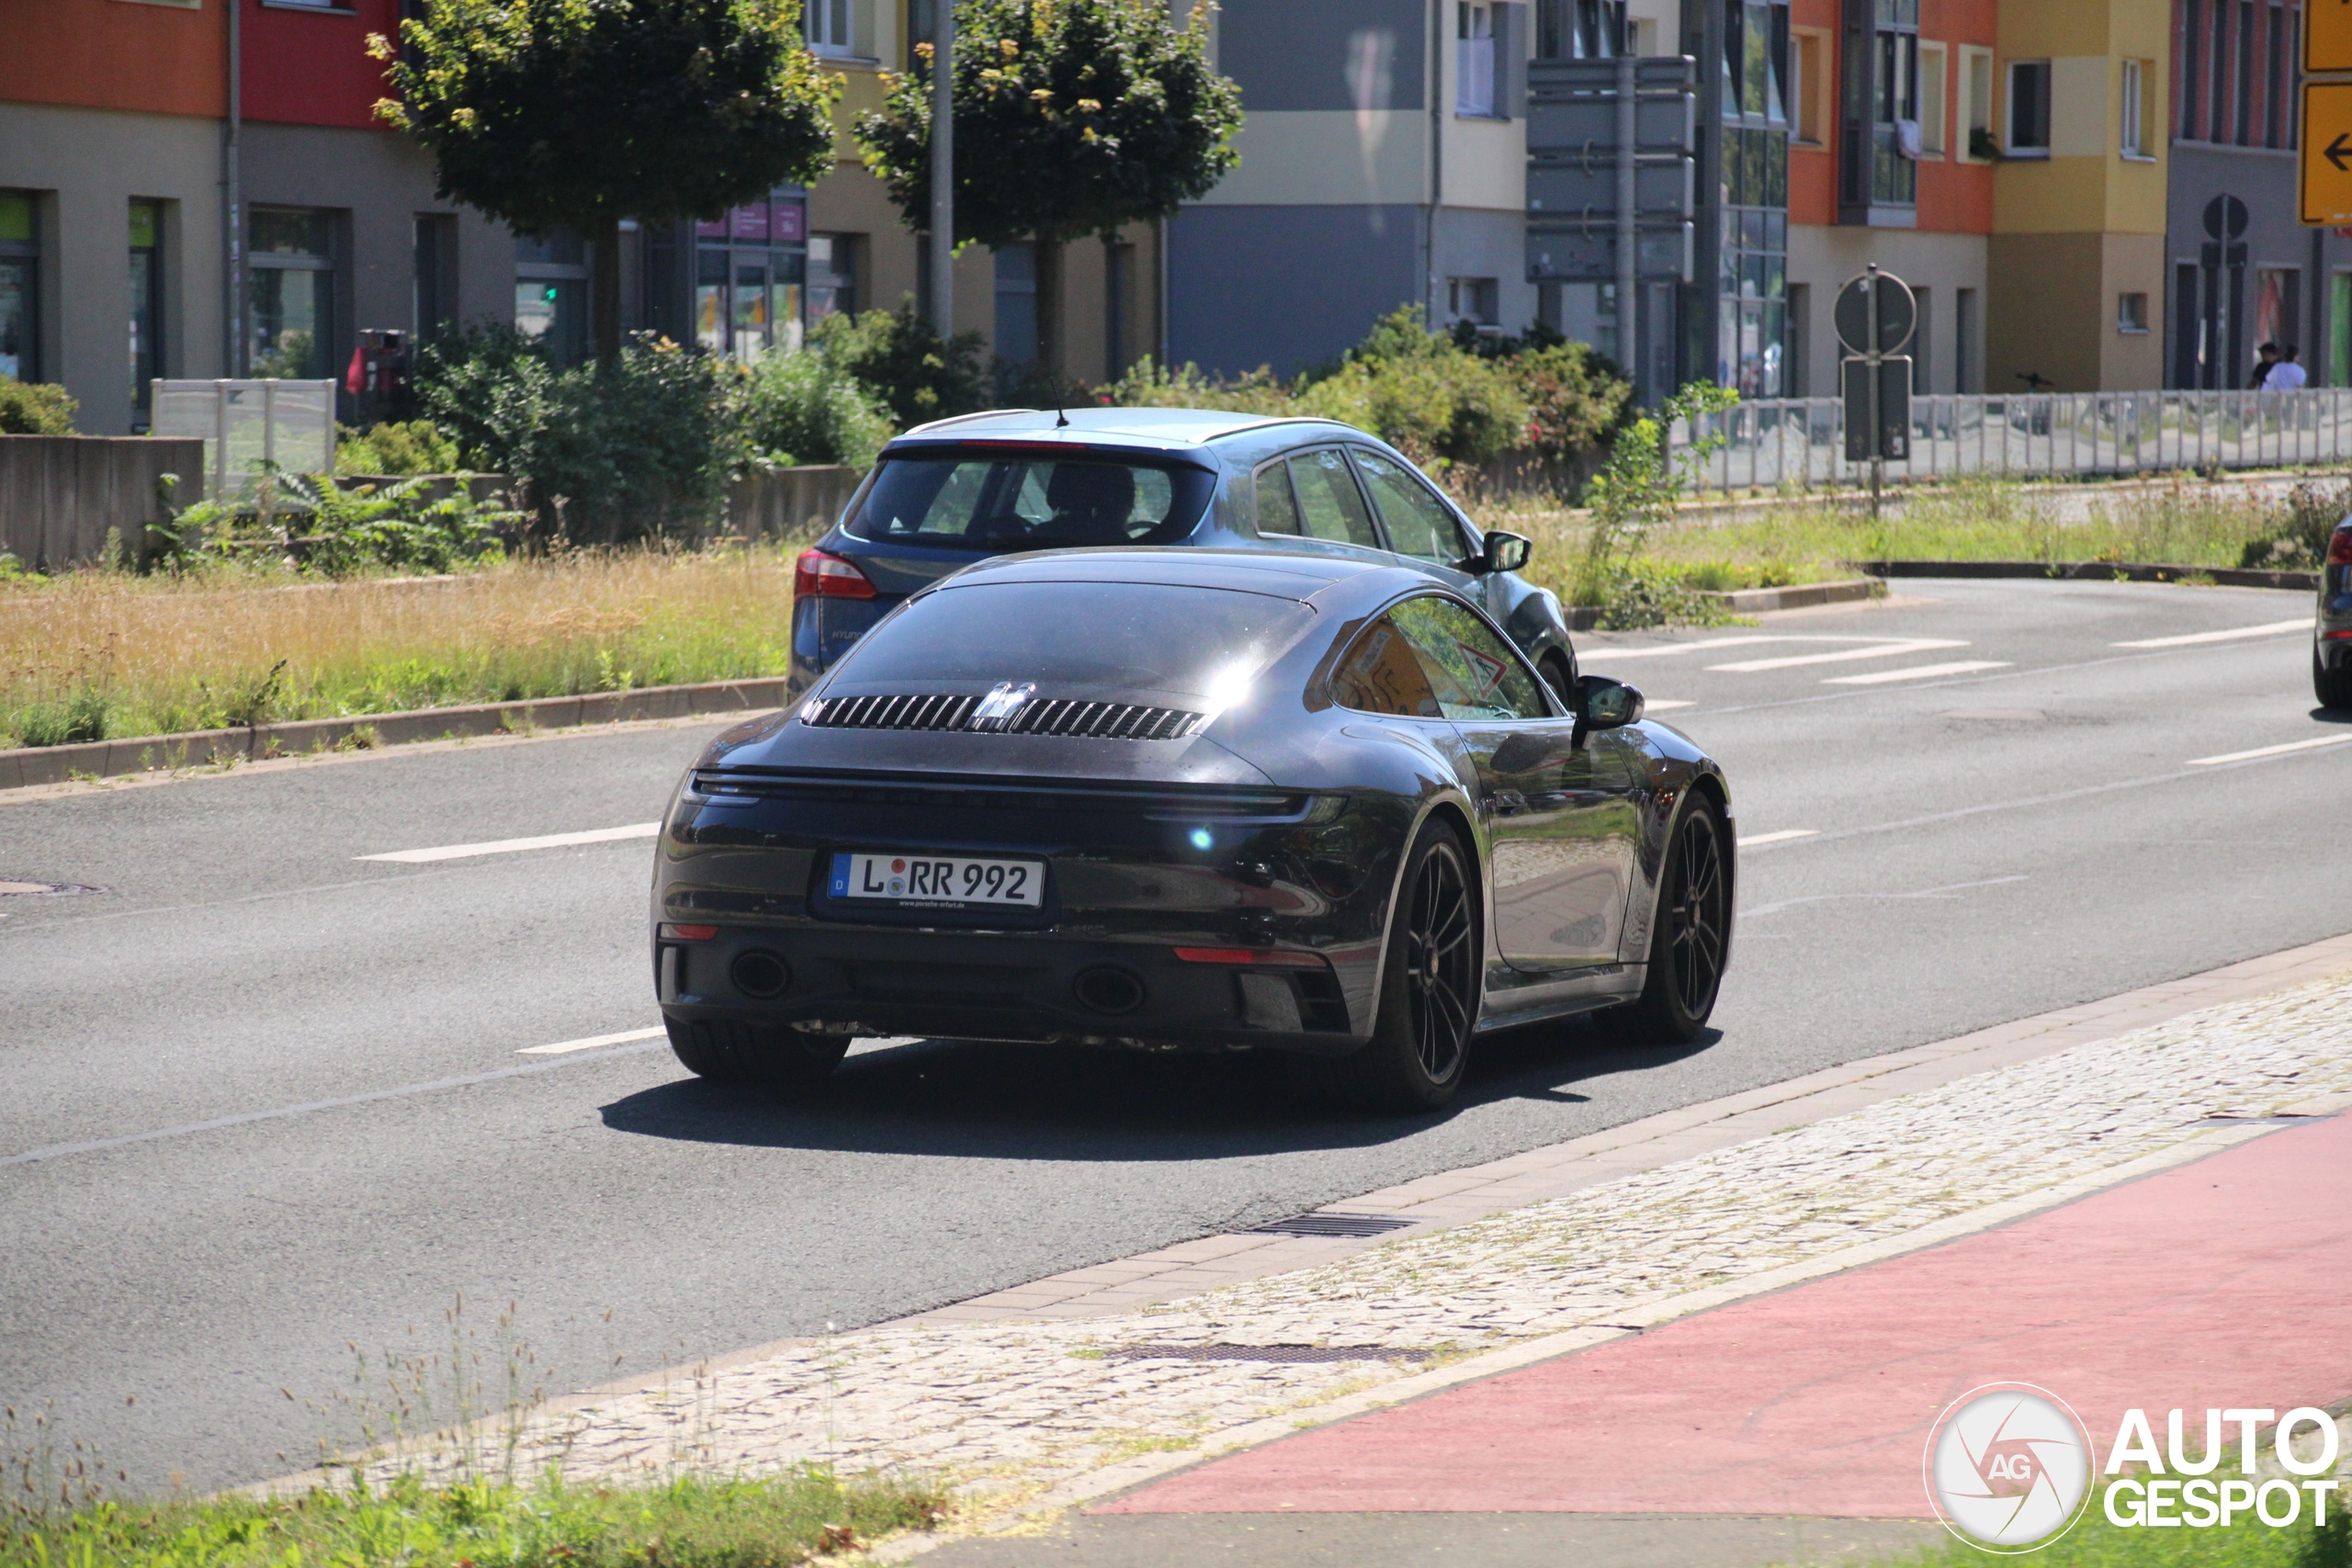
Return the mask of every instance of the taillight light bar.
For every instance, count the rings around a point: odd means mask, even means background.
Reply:
[[[2332,536],[2326,559],[2328,565],[2352,565],[2352,526],[2340,526]]]
[[[719,929],[717,925],[663,923],[658,929],[661,940],[688,942],[702,942],[715,939]]]
[[[794,596],[830,597],[870,601],[877,596],[877,589],[854,562],[814,547],[803,551],[795,562]]]
[[[1270,949],[1242,948],[1204,948],[1179,947],[1172,950],[1179,960],[1189,963],[1238,965],[1264,965],[1322,968],[1328,967],[1327,961],[1318,954]]]

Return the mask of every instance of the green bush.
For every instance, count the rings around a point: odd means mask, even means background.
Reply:
[[[60,385],[22,382],[8,377],[0,377],[0,434],[64,435],[73,434],[73,416],[79,405]]]
[[[902,428],[989,407],[991,385],[983,336],[974,332],[944,338],[906,302],[898,311],[875,310],[855,316],[835,315],[819,323],[812,337],[815,348],[857,379]]]
[[[382,422],[363,433],[339,424],[335,466],[338,473],[374,476],[443,474],[456,472],[460,463],[456,442],[429,420],[420,419],[404,423]]]
[[[248,511],[233,503],[207,502],[176,511],[168,523],[148,527],[154,543],[149,565],[182,569],[204,560],[272,560],[328,576],[348,576],[377,568],[435,573],[503,558],[501,531],[519,525],[525,514],[473,499],[466,489],[413,477],[345,490],[327,478],[271,470],[266,477],[266,493]]]
[[[1270,367],[1263,367],[1235,378],[1207,377],[1193,363],[1170,371],[1162,368],[1148,355],[1136,362],[1121,379],[1104,389],[1102,395],[1112,406],[1191,408],[1228,411],[1273,417],[1293,417],[1304,412],[1293,390],[1273,378]]]
[[[1382,319],[1332,374],[1306,388],[1299,401],[1310,411],[1370,430],[1419,463],[1479,468],[1504,451],[1524,445],[1532,412],[1512,375],[1497,361],[1464,349],[1450,336],[1425,331],[1419,307],[1407,306]]]
[[[770,355],[756,364],[745,384],[742,403],[742,435],[754,459],[783,467],[797,464],[843,464],[862,468],[871,465],[883,444],[894,434],[888,416],[862,382],[829,355],[821,351]]]
[[[546,419],[546,400],[555,374],[538,341],[510,324],[489,322],[446,331],[419,351],[413,389],[430,421],[455,442],[460,464],[478,471],[519,473],[514,464]]]

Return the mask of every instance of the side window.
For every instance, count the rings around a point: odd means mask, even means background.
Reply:
[[[1287,460],[1306,535],[1318,539],[1377,547],[1378,542],[1363,501],[1343,454],[1334,447],[1295,455]]]
[[[1450,719],[1480,720],[1532,719],[1549,716],[1550,710],[1536,680],[1482,619],[1457,603],[1434,596],[1421,596],[1399,604],[1388,614],[1412,644],[1443,715]]]
[[[1434,718],[1443,716],[1437,696],[1411,645],[1387,615],[1374,621],[1347,650],[1332,678],[1333,696],[1340,705],[1364,712],[1395,716]]]
[[[1284,462],[1279,459],[1261,466],[1255,479],[1255,518],[1257,530],[1261,535],[1298,536],[1302,531],[1298,513]]]
[[[1388,535],[1392,548],[1399,553],[1449,567],[1464,555],[1461,535],[1451,514],[1416,477],[1395,460],[1368,450],[1358,449],[1353,453]]]

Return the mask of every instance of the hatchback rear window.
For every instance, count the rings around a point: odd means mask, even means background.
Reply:
[[[1193,468],[1122,460],[1108,456],[1023,456],[951,449],[888,457],[845,530],[855,538],[998,552],[1088,546],[1157,545],[1179,541],[1191,534],[1215,489],[1215,476]]]
[[[1043,697],[1101,696],[1140,691],[1234,701],[1244,684],[1294,640],[1316,616],[1311,607],[1294,600],[1259,593],[1148,582],[979,582],[946,588],[919,597],[857,643],[833,682],[922,691],[939,682],[1035,683]]]

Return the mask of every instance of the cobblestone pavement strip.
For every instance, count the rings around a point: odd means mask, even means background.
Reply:
[[[1944,1240],[2263,1134],[2263,1119],[2352,1093],[2352,974],[2187,1015],[1454,1225],[1405,1235],[1324,1264],[1118,1312],[1062,1321],[910,1321],[789,1346],[765,1358],[541,1416],[519,1434],[524,1463],[559,1462],[571,1480],[680,1469],[761,1471],[816,1459],[845,1470],[913,1466],[982,1497],[1073,1499],[1334,1416],[1548,1356],[1804,1277]],[[1331,1359],[1249,1359],[1250,1348],[1321,1347]]]

